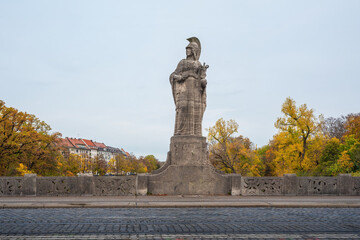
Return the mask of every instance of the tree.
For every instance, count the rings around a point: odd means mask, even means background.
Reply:
[[[357,139],[360,140],[360,113],[356,113],[358,114],[350,114],[346,116],[346,121],[344,124],[345,130],[346,128],[346,133],[345,133],[347,136],[352,135]]]
[[[150,173],[155,170],[159,168],[160,168],[160,163],[158,159],[153,155],[148,155],[144,157],[140,157],[139,160],[144,164],[146,168],[148,173]]]
[[[80,174],[81,168],[82,160],[80,155],[72,154],[68,155],[70,156],[61,156],[59,159],[58,164],[61,175],[66,176],[76,176],[79,172]]]
[[[295,173],[298,165],[297,161],[298,157],[298,152],[300,151],[301,145],[298,139],[291,134],[289,134],[286,132],[281,132],[276,134],[270,142],[270,149],[271,153],[272,161],[275,166],[274,172],[276,176],[281,176],[286,173]]]
[[[330,117],[325,119],[324,122],[323,129],[322,129],[324,133],[329,139],[336,138],[340,140],[342,139],[346,132],[345,126],[346,118],[343,116],[342,116],[338,118]]]
[[[33,115],[23,112],[11,107],[6,107],[4,102],[0,100],[0,175],[7,176],[22,174],[17,170],[22,163],[26,170],[43,176],[58,175],[57,159],[60,154],[55,144],[58,138],[62,134],[58,133],[50,133],[51,129],[45,122],[41,121]]]
[[[107,163],[103,155],[101,154],[99,155],[97,155],[94,159],[93,169],[92,172],[101,176],[105,175],[107,171],[107,167],[108,167]]]
[[[357,135],[348,135],[344,137],[344,141],[343,142],[340,146],[341,155],[338,160],[339,172],[340,173],[346,173],[359,172],[360,170],[360,140],[355,136]]]
[[[317,172],[321,175],[329,176],[333,175],[337,175],[337,172],[334,172],[334,167],[333,167],[337,162],[341,153],[340,144],[341,146],[340,140],[335,137],[327,141],[326,145],[324,146],[324,150],[322,151],[322,155],[321,157],[319,166],[317,168]]]
[[[262,163],[263,167],[261,174],[261,176],[275,176],[276,174],[275,169],[276,171],[276,166],[274,160],[275,158],[273,149],[271,145],[269,144],[257,149],[256,152],[260,159]]]
[[[256,176],[260,176],[260,170],[261,162],[255,151],[252,143],[249,139],[242,136],[235,137],[233,136],[238,130],[238,124],[233,120],[225,121],[221,118],[216,122],[215,126],[208,128],[208,139],[210,143],[209,149],[210,153],[209,156],[212,163],[215,167],[227,173],[239,173],[243,175]]]
[[[117,155],[113,158],[109,161],[108,167],[109,165],[109,171],[114,174],[119,175],[119,172],[121,176],[122,175],[126,172],[129,171],[128,162],[125,156],[121,154]]]
[[[322,127],[323,123],[322,116],[315,117],[313,109],[308,109],[306,104],[301,105],[300,107],[296,107],[295,101],[291,98],[287,98],[282,106],[282,112],[284,116],[277,119],[275,127],[279,129],[280,133],[276,138],[279,146],[278,151],[278,155],[282,155],[281,158],[285,158],[285,161],[290,161],[291,169],[299,172],[311,170],[316,164],[316,160],[307,158],[307,152],[310,144],[314,144],[314,141],[322,141]]]

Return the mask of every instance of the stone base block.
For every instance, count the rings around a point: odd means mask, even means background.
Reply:
[[[205,137],[189,136],[175,136],[171,138],[169,159],[170,161],[170,165],[188,165],[195,166],[206,165],[210,164],[208,157],[208,153],[206,139]]]
[[[171,165],[165,170],[158,174],[148,175],[148,193],[156,195],[224,195],[231,194],[231,181],[230,177],[216,173],[211,165],[195,166],[177,166]]]

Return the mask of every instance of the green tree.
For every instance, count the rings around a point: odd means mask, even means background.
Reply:
[[[337,163],[338,160],[341,153],[340,146],[341,145],[340,140],[336,138],[331,138],[333,139],[328,140],[325,146],[321,157],[319,166],[317,168],[317,172],[321,175],[329,176],[333,175],[337,175],[337,172],[333,172],[334,168],[333,166]]]

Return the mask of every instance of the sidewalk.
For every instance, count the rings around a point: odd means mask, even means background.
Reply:
[[[319,207],[342,208],[360,208],[360,196],[82,196],[80,197],[0,197],[0,208],[149,208],[147,207],[156,208],[165,207],[169,208],[188,207],[280,207],[297,208],[301,207],[310,208]]]

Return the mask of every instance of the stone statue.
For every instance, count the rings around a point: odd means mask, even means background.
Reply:
[[[171,82],[173,96],[176,108],[176,115],[174,136],[179,135],[202,136],[202,120],[206,105],[206,87],[207,83],[206,79],[206,71],[209,66],[204,63],[202,66],[199,61],[201,50],[201,45],[199,39],[195,37],[192,37],[187,39],[189,43],[186,48],[186,58],[180,61],[175,71],[170,76],[170,84]]]
[[[182,195],[186,194],[193,195],[224,195],[238,191],[242,179],[240,175],[226,176],[216,170],[212,165],[209,159],[208,146],[206,141],[206,137],[202,137],[202,120],[206,105],[206,73],[208,66],[199,62],[201,47],[199,39],[193,37],[188,39],[189,43],[186,47],[186,59],[181,60],[176,69],[170,76],[170,80],[174,100],[176,108],[176,118],[174,135],[170,140],[170,146],[165,164],[160,168],[147,175],[139,175],[137,189],[138,193],[144,195],[150,193],[157,195]]]

